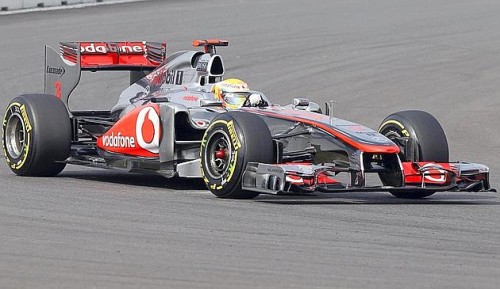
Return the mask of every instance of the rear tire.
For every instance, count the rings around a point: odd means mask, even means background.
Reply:
[[[414,144],[412,149],[408,149],[402,148],[400,155],[401,161],[416,162],[424,161],[445,162],[449,162],[449,152],[448,143],[443,128],[434,116],[426,112],[417,110],[410,110],[394,113],[384,119],[380,125],[379,132],[395,142],[397,144],[402,144],[398,139],[408,138],[408,143]],[[395,197],[415,199],[422,198],[435,194],[433,192],[415,192],[411,193],[391,192]],[[391,179],[391,175],[379,174],[383,184],[393,186],[396,184],[396,180]]]
[[[267,125],[262,118],[256,115],[239,111],[230,111],[232,112],[223,113],[215,117],[206,131],[203,138],[200,153],[202,178],[211,192],[218,197],[223,198],[246,199],[253,198],[259,195],[258,192],[242,190],[242,176],[249,162],[273,163],[273,144],[270,132]]]
[[[5,157],[8,165],[15,174],[22,176],[52,176],[56,175],[62,171],[66,164],[62,162],[70,155],[71,137],[71,126],[69,116],[65,106],[59,99],[52,95],[40,94],[32,94],[30,95],[22,95],[12,100],[7,109],[3,118],[2,143]]]

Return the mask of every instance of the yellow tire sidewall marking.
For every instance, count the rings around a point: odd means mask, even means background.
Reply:
[[[16,102],[12,102],[9,106],[6,111],[7,111],[3,120],[3,128],[2,135],[4,138],[2,142],[3,151],[7,162],[9,166],[13,169],[18,170],[22,168],[28,158],[29,151],[30,147],[32,126],[28,115],[26,109],[26,105]],[[7,118],[12,114],[11,109],[17,106],[18,108],[25,131],[25,141],[23,147],[22,154],[20,160],[15,163],[14,164],[8,155],[5,145],[5,127],[7,124]]]
[[[410,135],[406,128],[405,128],[403,124],[402,125],[399,121],[393,120],[389,120],[385,122],[379,127],[383,127],[389,124],[392,124],[397,126],[401,128],[401,130],[402,134],[406,137],[410,137]]]
[[[221,190],[226,183],[230,182],[233,176],[235,171],[238,158],[238,150],[242,147],[241,142],[235,129],[233,120],[228,121],[222,120],[218,120],[211,123],[207,129],[202,139],[201,147],[200,152],[200,161],[202,180],[208,185],[211,190]],[[206,145],[207,141],[206,137],[208,132],[217,124],[220,124],[225,126],[229,133],[230,142],[234,149],[233,157],[228,168],[228,173],[227,177],[222,177],[220,184],[210,183],[210,180],[206,176],[202,164],[203,160],[201,155],[203,150]]]

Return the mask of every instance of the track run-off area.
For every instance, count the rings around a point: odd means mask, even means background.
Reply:
[[[16,177],[2,160],[0,168],[0,288],[385,288],[498,288],[500,281],[500,201],[496,193],[438,193],[424,200],[400,200],[387,193],[361,193],[303,196],[260,196],[252,200],[229,200],[214,198],[199,180],[184,180],[69,166],[55,178]],[[405,109],[427,110],[440,121],[448,137],[451,159],[481,163],[490,166],[492,187],[500,188],[500,8],[500,1],[401,0],[374,1],[284,0],[188,0],[184,1],[154,1],[5,15],[0,16],[0,107],[2,114],[11,99],[20,94],[43,92],[44,44],[57,47],[59,41],[104,41],[141,40],[167,42],[169,53],[191,49],[193,39],[221,38],[229,40],[230,46],[217,49],[224,59],[227,77],[241,78],[279,104],[286,104],[296,97],[306,97],[317,103],[335,101],[335,116],[376,128],[387,115]],[[72,108],[111,108],[128,82],[127,73],[84,75],[73,95]]]

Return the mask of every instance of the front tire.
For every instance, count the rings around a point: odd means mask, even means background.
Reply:
[[[204,135],[202,141],[200,153],[202,178],[211,192],[218,197],[223,198],[246,199],[253,198],[259,195],[258,192],[242,190],[242,176],[249,162],[273,163],[273,144],[270,132],[267,125],[262,118],[254,114],[238,111],[230,111],[232,112],[223,113],[214,118]]]
[[[449,162],[449,152],[448,143],[443,128],[434,116],[426,112],[417,110],[407,110],[394,113],[385,118],[380,126],[378,131],[393,141],[401,147],[400,157],[402,161],[409,162],[431,161],[436,162]],[[410,193],[392,192],[390,193],[397,197],[414,199],[423,198],[431,195],[435,192],[414,192]],[[383,184],[393,186],[397,183],[397,180],[393,180],[390,174],[379,174]]]
[[[33,94],[29,95],[22,95],[12,100],[7,109],[3,118],[2,143],[7,164],[14,173],[21,176],[54,176],[61,172],[64,168],[66,164],[62,162],[70,155],[71,135],[71,126],[69,116],[65,106],[59,99],[52,95],[38,94]]]

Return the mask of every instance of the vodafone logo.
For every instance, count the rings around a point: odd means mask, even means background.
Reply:
[[[81,45],[80,50],[82,54],[106,54],[109,52],[113,53],[134,54],[141,54],[145,52],[143,46],[139,45],[130,44],[130,45],[119,43],[87,43]]]
[[[116,136],[113,132],[109,135],[107,135],[103,136],[102,142],[105,147],[118,148],[135,148],[135,141],[134,137],[124,136],[119,131]]]
[[[144,149],[156,154],[159,153],[160,131],[160,121],[159,117],[157,113],[153,107],[146,107],[140,111],[137,118],[136,127],[136,140],[138,145]]]

